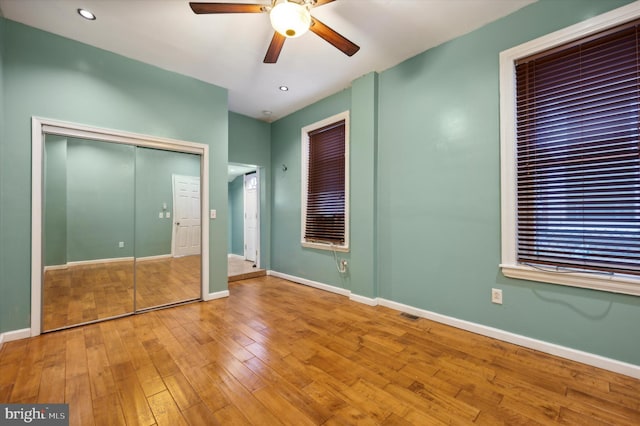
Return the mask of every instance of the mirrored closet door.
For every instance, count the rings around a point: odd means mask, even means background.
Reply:
[[[201,246],[201,155],[100,140],[95,140],[56,134],[45,134],[43,151],[42,224],[42,293],[41,330],[49,331],[131,314],[145,310],[201,299],[202,277]]]

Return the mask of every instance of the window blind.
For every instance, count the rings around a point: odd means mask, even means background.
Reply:
[[[330,125],[320,128],[308,133],[309,142],[308,157],[308,171],[305,240],[312,242],[322,242],[340,244],[345,242],[345,119]]]
[[[639,20],[516,62],[517,108],[517,203],[518,262],[537,266],[640,275],[640,211],[639,88],[640,83],[638,28]]]

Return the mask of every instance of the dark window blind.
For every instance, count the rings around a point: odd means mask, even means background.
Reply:
[[[517,204],[518,262],[536,266],[587,270],[640,275],[640,223],[639,76],[638,27],[639,20],[520,61],[516,65],[517,99]]]
[[[307,197],[306,215],[305,240],[312,242],[320,242],[342,244],[345,240],[345,120],[340,121],[315,130],[309,133]]]

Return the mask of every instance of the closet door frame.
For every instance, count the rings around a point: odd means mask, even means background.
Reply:
[[[31,233],[32,237],[31,246],[31,317],[30,336],[41,335],[42,303],[43,252],[43,234],[44,146],[44,135],[48,134],[93,140],[200,155],[201,173],[200,177],[201,181],[201,293],[200,300],[204,300],[208,293],[209,273],[209,223],[208,219],[209,193],[209,147],[205,144],[115,130],[44,118],[33,116],[32,121],[32,184]]]

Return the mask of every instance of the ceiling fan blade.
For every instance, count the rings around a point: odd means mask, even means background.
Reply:
[[[276,63],[283,46],[286,37],[275,31],[272,39],[264,59],[263,63]]]
[[[312,22],[310,28],[310,30],[328,42],[348,56],[352,56],[361,48],[315,18],[312,18]]]
[[[256,4],[223,3],[192,2],[188,3],[195,14],[211,14],[234,13],[260,13],[265,12],[264,5]]]
[[[316,0],[313,6],[314,7],[318,7],[331,2],[336,1],[334,0]]]

